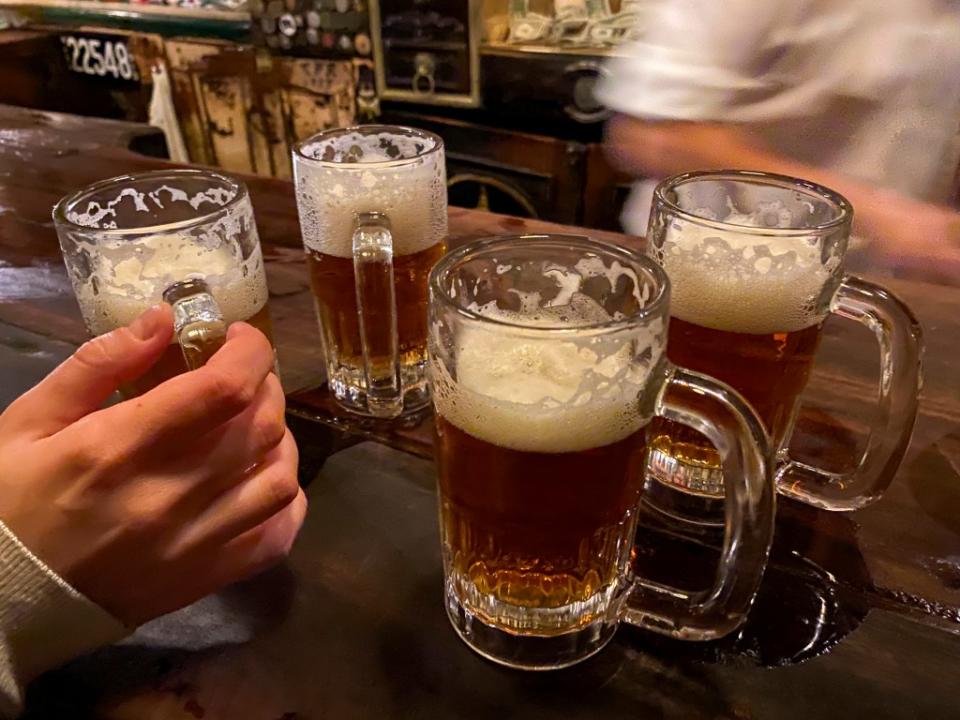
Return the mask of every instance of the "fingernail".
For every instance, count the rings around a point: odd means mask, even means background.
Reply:
[[[228,340],[235,336],[240,331],[241,327],[248,326],[248,324],[239,320],[238,322],[234,322],[229,324],[227,335]]]
[[[147,340],[154,336],[159,329],[161,314],[161,305],[154,305],[140,315],[134,322],[130,324],[129,329],[136,339]]]

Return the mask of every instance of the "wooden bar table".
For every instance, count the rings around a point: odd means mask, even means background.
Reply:
[[[310,500],[309,518],[287,563],[140,628],[132,637],[39,677],[28,692],[27,718],[178,718],[290,720],[308,718],[833,718],[960,718],[960,456],[960,287],[897,277],[895,271],[855,257],[850,262],[862,275],[887,285],[911,306],[923,325],[927,349],[920,414],[910,450],[887,496],[870,508],[850,514],[829,514],[782,500],[770,565],[748,622],[736,635],[711,643],[681,643],[624,627],[605,651],[573,669],[543,674],[509,671],[478,658],[458,639],[444,618],[429,414],[397,426],[353,421],[335,409],[323,387],[322,359],[300,242],[293,189],[289,182],[247,177],[267,262],[272,311],[290,418],[304,456],[300,475]],[[49,212],[60,197],[98,179],[166,165],[128,149],[139,129],[116,123],[0,108],[0,402],[7,404],[87,337],[63,267]],[[793,447],[801,456],[840,470],[858,451],[876,392],[877,353],[872,336],[851,323],[829,320]],[[689,587],[706,586],[716,559],[716,540],[678,533],[645,517],[635,560],[648,574]],[[638,246],[639,239],[451,208],[451,245],[478,236],[558,230]]]

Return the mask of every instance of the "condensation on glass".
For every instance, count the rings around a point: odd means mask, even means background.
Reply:
[[[323,345],[329,388],[339,404],[355,413],[388,419],[422,408],[430,402],[426,380],[426,327],[427,279],[430,270],[444,252],[447,229],[445,166],[442,140],[433,134],[402,127],[374,125],[323,132],[299,144],[294,152],[294,170],[300,223]]]
[[[130,323],[147,308],[164,300],[164,293],[169,291],[177,319],[187,330],[179,327],[169,349],[146,375],[123,390],[130,395],[144,391],[204,360],[224,341],[226,325],[238,320],[246,320],[271,337],[268,295],[264,264],[249,196],[244,185],[233,178],[204,170],[166,170],[113,178],[95,184],[59,201],[53,214],[68,273],[87,328],[92,335],[102,334]],[[183,348],[178,347],[178,337],[188,340]]]
[[[446,609],[455,630],[475,651],[502,664],[529,669],[548,669],[574,664],[603,648],[622,619],[678,638],[701,640],[722,636],[742,623],[762,573],[772,533],[774,497],[768,463],[768,440],[760,422],[741,399],[724,385],[668,363],[666,353],[669,299],[668,280],[658,265],[642,255],[577,236],[516,236],[475,242],[444,257],[430,276],[429,359],[437,435],[436,446]],[[630,556],[642,494],[649,427],[657,416],[684,423],[711,437],[719,445],[726,476],[728,531],[715,586],[704,593],[690,593],[630,577]]]
[[[672,361],[723,380],[743,395],[758,412],[771,436],[778,457],[777,484],[780,493],[827,510],[853,510],[876,500],[890,483],[906,449],[916,415],[919,389],[921,337],[918,323],[907,308],[885,289],[844,273],[843,265],[853,218],[852,208],[842,196],[824,187],[800,179],[748,171],[686,173],[666,180],[657,187],[648,232],[648,254],[669,274],[672,290],[669,354]],[[803,391],[811,372],[824,321],[831,314],[855,320],[876,334],[880,350],[881,371],[877,394],[878,413],[855,471],[842,473],[829,472],[789,459],[788,448]],[[664,421],[657,421],[651,441],[647,503],[673,517],[708,524],[721,523],[723,481],[719,455],[704,434]]]

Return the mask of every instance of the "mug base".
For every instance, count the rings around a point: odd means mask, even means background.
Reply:
[[[703,528],[723,528],[725,521],[725,500],[723,492],[723,476],[720,468],[708,468],[688,464],[671,455],[652,449],[648,458],[642,500],[643,504],[670,522],[683,526],[699,526]]]
[[[602,650],[613,637],[618,623],[614,620],[600,619],[569,632],[552,635],[539,635],[509,632],[489,624],[473,613],[460,602],[448,583],[445,594],[446,613],[454,629],[467,646],[485,659],[510,668],[533,671],[559,670],[580,663]]]
[[[402,408],[394,411],[380,411],[369,402],[366,392],[355,386],[344,386],[335,382],[329,382],[330,392],[338,406],[353,414],[375,419],[390,419],[412,415],[426,408],[430,403],[430,394],[425,383],[406,389],[403,395]]]

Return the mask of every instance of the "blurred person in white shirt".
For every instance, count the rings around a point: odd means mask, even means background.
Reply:
[[[607,127],[608,154],[617,166],[640,179],[620,219],[628,232],[644,235],[654,186],[663,177],[694,169],[755,169],[791,175],[821,183],[845,194],[855,207],[855,233],[868,251],[905,270],[920,269],[927,278],[960,282],[960,215],[949,205],[960,154],[960,3],[943,0],[811,0],[655,0],[646,5],[641,40],[627,45],[609,64],[610,75],[598,88],[598,98],[617,113]]]

